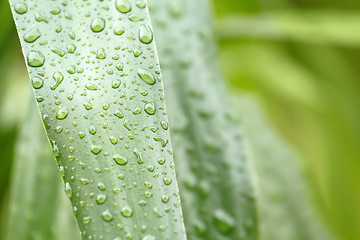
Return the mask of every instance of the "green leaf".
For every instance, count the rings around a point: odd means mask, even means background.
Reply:
[[[164,127],[168,124],[164,101],[163,85],[146,5],[143,1],[128,5],[128,1],[92,2],[65,1],[61,2],[49,1],[14,1],[11,4],[39,109],[55,156],[65,184],[65,190],[71,201],[83,239],[93,238],[118,239],[126,238],[141,239],[186,239],[176,178],[168,129]]]
[[[185,224],[189,239],[257,239],[258,231],[257,214],[251,172],[244,151],[237,124],[232,120],[231,115],[232,110],[227,92],[217,64],[215,41],[211,25],[209,4],[206,0],[196,1],[172,1],[159,0],[153,1],[150,10],[151,16],[154,23],[154,33],[158,46],[164,78],[172,138],[174,145],[178,179],[182,195]]]
[[[246,145],[250,159],[254,166],[256,171],[256,180],[259,198],[259,208],[261,219],[260,226],[262,235],[260,239],[265,240],[301,240],[308,239],[327,240],[334,239],[324,228],[321,222],[315,212],[307,190],[305,186],[304,176],[300,172],[299,162],[294,152],[274,131],[262,112],[258,103],[253,95],[238,91],[233,93],[234,104],[243,124],[244,136],[247,140]]]
[[[4,217],[4,225],[1,232],[1,239],[7,240],[16,239],[20,240],[33,239],[51,239],[55,240],[66,239],[79,239],[79,235],[69,203],[64,193],[61,181],[52,158],[53,158],[37,111],[33,96],[31,96],[26,116],[27,116],[18,135],[15,151],[15,158],[13,166],[10,190],[10,195],[8,201],[7,211]]]

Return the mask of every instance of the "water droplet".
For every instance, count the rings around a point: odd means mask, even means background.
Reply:
[[[139,29],[139,40],[143,43],[148,44],[152,42],[153,38],[153,33],[150,27],[146,25],[141,25]]]
[[[166,178],[166,176],[163,180],[166,185],[170,185],[172,182],[173,181],[169,178]]]
[[[138,71],[138,75],[142,80],[151,85],[153,85],[157,82],[156,81],[153,76],[151,72],[148,70],[144,70],[146,69],[139,68]]]
[[[44,22],[48,23],[48,21],[41,13],[37,12],[35,14],[35,20],[38,22]]]
[[[62,120],[66,118],[68,115],[68,111],[66,107],[62,107],[57,111],[56,115],[56,119]]]
[[[58,48],[55,48],[51,49],[52,52],[60,56],[61,57],[63,57],[65,55],[65,51],[62,50]]]
[[[156,142],[157,141],[161,142],[163,148],[164,147],[167,145],[168,141],[169,140],[159,137],[155,137],[153,138]]]
[[[138,160],[138,164],[142,164],[143,162],[143,160],[140,152],[135,148],[134,151],[133,151],[136,156],[137,160]]]
[[[131,217],[133,215],[133,211],[130,207],[126,206],[122,208],[121,213],[124,217]]]
[[[89,133],[93,135],[96,134],[96,127],[93,125],[89,127]]]
[[[128,161],[127,160],[127,159],[118,154],[115,154],[113,157],[113,159],[117,164],[122,165],[126,165]]]
[[[214,212],[213,217],[213,219],[215,224],[219,231],[224,232],[222,233],[227,233],[231,232],[234,228],[235,226],[235,222],[232,216],[230,215],[226,212],[220,209],[218,209]]]
[[[98,154],[102,151],[102,147],[98,145],[92,145],[91,147],[91,151],[92,153],[97,155]]]
[[[88,83],[88,84],[85,85],[85,89],[86,88],[89,90],[97,90],[97,87],[93,84]]]
[[[90,102],[87,102],[83,103],[83,104],[86,110],[91,110],[93,107],[91,103]]]
[[[113,220],[113,216],[112,215],[108,209],[107,209],[102,213],[102,217],[104,221],[109,222]]]
[[[66,71],[70,74],[74,74],[76,69],[74,65],[70,65],[66,67]]]
[[[121,110],[117,110],[119,111],[116,111],[114,115],[121,119],[124,117],[124,116]]]
[[[91,217],[84,217],[83,219],[83,223],[86,224],[90,223],[91,219]]]
[[[116,89],[120,86],[121,82],[118,80],[114,80],[112,83],[112,88],[115,89]]]
[[[91,23],[91,30],[96,33],[99,32],[103,31],[105,27],[105,20],[102,18],[96,17],[98,18],[94,18]]]
[[[134,115],[137,115],[141,113],[143,111],[139,108],[135,108],[133,112]]]
[[[86,178],[82,178],[79,180],[81,184],[86,185],[87,185],[89,184],[89,180]]]
[[[125,32],[125,28],[123,27],[119,27],[114,29],[114,34],[119,36],[123,34]]]
[[[53,8],[50,12],[51,14],[56,15],[60,13],[61,11],[61,9],[57,7],[55,8]]]
[[[161,199],[163,203],[165,203],[169,202],[169,196],[165,195],[164,196],[163,194]]]
[[[77,47],[73,44],[68,44],[70,45],[66,45],[68,46],[66,47],[68,52],[72,54],[73,53],[75,52],[76,48]]]
[[[37,89],[41,89],[39,88],[43,87],[44,80],[41,78],[36,76],[36,78],[35,76],[32,80],[32,84],[33,88]]]
[[[116,8],[119,12],[124,13],[130,12],[131,10],[131,6],[129,2],[127,1],[129,0],[117,0],[115,3]]]
[[[117,144],[118,141],[116,137],[112,136],[109,137],[111,138],[109,138],[112,144],[115,144],[113,145]]]
[[[139,49],[135,49],[133,52],[135,57],[137,57],[141,55],[142,53],[143,52]]]
[[[102,48],[100,48],[97,53],[96,58],[99,59],[105,59],[106,57],[105,50]]]
[[[151,192],[147,191],[145,191],[144,196],[147,198],[151,198],[153,195]]]
[[[64,78],[63,74],[60,72],[55,72],[53,75],[53,79],[55,80],[55,84],[51,86],[51,90],[54,90],[60,85]]]
[[[136,1],[136,6],[140,8],[145,8],[146,7],[146,3],[142,1],[138,0],[140,1]]]
[[[16,13],[21,14],[25,14],[27,12],[28,8],[27,4],[22,2],[18,3],[17,2],[14,6],[14,9]]]
[[[107,199],[106,195],[102,194],[98,194],[100,195],[97,195],[97,199],[96,200],[97,204],[101,204],[105,203],[105,202]]]
[[[27,59],[28,65],[32,67],[40,67],[44,65],[45,59],[45,58],[41,52],[37,51],[30,51],[28,56]]]
[[[129,20],[134,22],[139,21],[143,21],[143,18],[139,16],[132,14],[128,17]]]
[[[67,181],[65,184],[65,192],[67,197],[70,198],[72,197],[72,189],[69,183]]]
[[[162,165],[165,163],[165,159],[163,158],[159,158],[158,162],[161,166]]]
[[[98,183],[98,189],[102,191],[105,191],[105,184],[103,183]]]
[[[164,130],[168,130],[168,123],[165,121],[161,121],[160,126],[161,124],[161,126]]]
[[[145,105],[144,109],[146,113],[150,115],[154,115],[156,112],[156,108],[154,103],[150,102],[146,104]]]
[[[39,32],[38,28],[34,28],[29,31],[29,32],[24,35],[24,40],[28,43],[32,43],[36,41],[41,35],[40,30]]]

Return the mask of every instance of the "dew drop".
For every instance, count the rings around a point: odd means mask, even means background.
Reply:
[[[85,224],[89,224],[91,220],[91,217],[84,217],[83,220],[84,225]]]
[[[21,3],[17,3],[14,5],[14,9],[16,13],[21,14],[25,14],[27,12],[28,8],[27,4],[22,2]]]
[[[40,67],[44,65],[45,59],[44,55],[41,52],[37,51],[30,51],[28,56],[27,59],[28,65],[31,67]]]
[[[34,77],[32,80],[32,84],[33,88],[37,89],[41,89],[39,88],[43,87],[44,80],[42,78],[38,77]]]
[[[151,72],[148,70],[144,70],[146,69],[139,68],[138,71],[138,75],[142,80],[151,85],[153,85],[157,82],[156,81],[153,76]]]
[[[98,145],[92,145],[91,147],[91,151],[92,153],[97,155],[98,154],[102,151],[102,147]]]
[[[144,109],[146,113],[150,115],[154,115],[156,112],[156,108],[154,103],[150,102],[146,104],[145,103]]]
[[[163,180],[166,185],[170,185],[172,182],[172,180],[168,178],[164,178]]]
[[[93,84],[88,83],[88,84],[85,85],[85,89],[86,88],[89,90],[97,90],[98,88]]]
[[[153,33],[150,27],[146,25],[141,25],[139,29],[139,39],[142,43],[147,44],[151,43],[153,39]]]
[[[105,191],[106,187],[105,189],[105,184],[103,183],[98,183],[98,189],[102,191]]]
[[[165,195],[162,195],[161,199],[163,203],[165,203],[169,202],[169,196]]]
[[[113,159],[117,164],[122,165],[126,165],[128,163],[127,159],[118,154],[115,154],[113,157]]]
[[[160,126],[161,124],[161,126],[164,130],[168,130],[168,123],[165,121],[161,121]]]
[[[123,27],[119,27],[114,29],[114,34],[119,36],[123,34],[125,32],[125,28]]]
[[[86,185],[87,185],[89,184],[89,180],[86,178],[82,178],[79,180],[81,184]]]
[[[131,217],[133,215],[133,211],[130,207],[126,206],[122,208],[121,213],[124,217]]]
[[[72,189],[69,183],[67,181],[65,184],[65,192],[67,197],[70,198],[72,197]]]
[[[40,30],[39,32],[38,28],[34,28],[32,29],[24,35],[24,40],[28,43],[32,43],[36,41],[41,35]]]
[[[124,116],[121,110],[119,110],[115,112],[114,115],[119,118],[122,119]]]
[[[63,74],[60,72],[55,72],[53,75],[53,79],[55,80],[55,84],[51,86],[51,90],[54,90],[60,85],[64,78]]]
[[[68,115],[68,111],[66,107],[62,107],[57,111],[56,115],[56,119],[61,120],[65,119]]]
[[[91,23],[91,27],[90,25],[92,31],[96,33],[99,32],[103,31],[105,27],[105,20],[102,18],[97,17],[99,18],[94,18]]]
[[[102,217],[104,221],[109,222],[113,220],[113,216],[112,215],[108,209],[107,209],[102,213]]]
[[[112,88],[115,89],[119,88],[119,87],[121,83],[119,80],[114,80],[112,83]]]
[[[102,48],[100,48],[97,53],[96,58],[99,59],[105,59],[106,57],[105,50]]]
[[[100,195],[97,195],[97,199],[96,200],[97,204],[101,205],[101,204],[105,203],[105,202],[107,199],[106,195],[102,194],[98,194]]]
[[[119,12],[124,13],[130,12],[131,10],[131,6],[128,0],[117,0],[115,3],[116,8]]]

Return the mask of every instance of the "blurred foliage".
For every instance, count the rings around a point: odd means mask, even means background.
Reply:
[[[359,79],[360,71],[357,65],[360,60],[359,37],[360,22],[359,13],[360,3],[353,1],[348,3],[336,1],[289,1],[286,9],[279,6],[268,7],[264,3],[262,10],[258,9],[252,13],[235,4],[227,8],[218,6],[231,4],[221,1],[214,1],[218,16],[218,27],[221,63],[225,74],[234,92],[241,90],[250,92],[258,96],[273,124],[296,149],[299,155],[307,181],[312,190],[312,195],[323,218],[335,232],[344,239],[351,240],[360,239],[360,192],[359,157],[360,130],[357,120],[360,116],[360,84]]]

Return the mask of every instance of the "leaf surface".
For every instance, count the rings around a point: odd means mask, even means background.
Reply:
[[[145,2],[139,0],[136,4],[125,0],[111,1],[29,1],[25,2],[14,0],[11,5],[35,94],[45,127],[65,185],[65,191],[71,202],[83,239],[186,239],[182,217],[179,193],[176,180],[164,100],[163,86],[153,38],[152,29]]]

